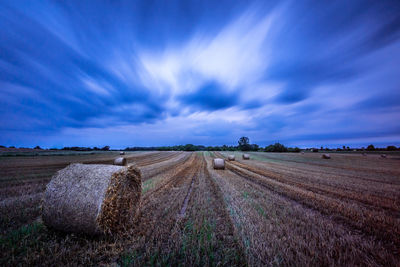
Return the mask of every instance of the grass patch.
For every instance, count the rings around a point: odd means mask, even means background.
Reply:
[[[123,253],[120,258],[120,265],[123,267],[125,267],[132,266],[136,257],[136,253],[132,252],[125,252],[127,253]]]
[[[196,225],[190,220],[186,221],[183,231],[183,236],[181,248],[181,253],[185,255],[189,253],[191,258],[195,259],[193,263],[197,266],[202,266],[206,265],[210,266],[214,266],[216,265],[214,252],[216,247],[215,241],[215,234],[216,224],[205,218],[200,225]]]
[[[259,204],[253,203],[253,206],[258,213],[260,215],[264,217],[264,218],[268,218],[268,217],[265,211],[264,210]]]
[[[148,190],[152,189],[155,185],[155,181],[151,179],[150,179],[146,181],[142,184],[142,194],[145,194]]]
[[[2,251],[9,251],[9,257],[17,257],[25,255],[30,248],[34,248],[40,245],[39,237],[43,233],[45,228],[43,224],[37,222],[33,222],[35,223],[28,224],[10,232],[6,235],[0,238],[0,247]],[[4,257],[2,260],[7,261]]]

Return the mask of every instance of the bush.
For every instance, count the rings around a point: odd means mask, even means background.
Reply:
[[[372,151],[376,149],[375,148],[374,145],[370,144],[371,145],[368,145],[367,149],[368,151]]]
[[[267,152],[287,152],[288,150],[285,146],[279,143],[275,143],[274,145],[270,145],[265,148],[264,151]]]
[[[390,151],[394,151],[398,149],[394,146],[387,146],[387,150]]]
[[[293,148],[288,148],[288,151],[291,152],[297,153],[301,152],[301,149],[297,147]]]

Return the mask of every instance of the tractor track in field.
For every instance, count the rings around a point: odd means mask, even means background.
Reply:
[[[138,223],[143,226],[136,229],[149,234],[151,233],[156,225],[155,220],[160,220],[166,215],[161,209],[164,205],[177,203],[176,195],[169,193],[179,190],[186,181],[191,180],[194,175],[193,170],[196,166],[196,159],[195,154],[192,154],[186,162],[177,169],[170,169],[174,173],[167,176],[168,178],[159,183],[155,188],[150,190],[142,196],[141,207],[138,218]],[[172,217],[176,217],[177,211],[173,215]],[[185,198],[182,198],[181,204]],[[168,212],[169,216],[172,212]],[[187,195],[187,191],[186,193],[183,195]],[[141,228],[146,230],[141,230]]]
[[[364,231],[368,234],[374,236],[392,248],[391,242],[396,246],[400,246],[400,227],[396,218],[389,216],[385,216],[381,213],[369,210],[362,207],[358,208],[331,197],[299,188],[276,180],[268,175],[248,167],[244,168],[236,163],[226,161],[227,169],[248,180],[265,188],[320,212],[326,215],[337,214],[333,217],[340,223],[346,224],[358,230]]]
[[[128,249],[144,255],[142,259],[143,263],[149,261],[151,257],[150,252],[156,252],[162,254],[174,253],[176,246],[173,242],[172,231],[179,220],[178,216],[185,198],[190,187],[191,181],[196,174],[196,171],[199,167],[199,162],[194,152],[187,161],[176,169],[171,169],[166,176],[166,180],[159,183],[157,187],[144,194],[141,201],[141,207],[138,215],[135,221],[136,226],[132,229],[130,234],[133,238]]]
[[[229,247],[237,259],[228,259],[229,264],[232,264],[238,266],[246,266],[245,256],[244,249],[242,245],[239,241],[240,238],[238,234],[235,230],[233,222],[231,218],[220,187],[216,183],[210,171],[214,171],[212,168],[212,164],[205,159],[204,153],[202,153],[201,161],[202,159],[201,178],[205,185],[206,190],[209,194],[210,204],[206,206],[211,210],[210,215],[211,218],[216,221],[216,227],[215,232],[216,234],[217,244],[221,243],[225,247]]]

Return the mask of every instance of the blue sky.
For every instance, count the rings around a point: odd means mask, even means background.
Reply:
[[[251,142],[264,146],[278,141],[287,145],[307,146],[378,145],[400,144],[400,2],[394,1],[150,1],[12,1],[0,2],[0,145],[57,147],[70,146],[97,146],[108,145],[112,147],[173,145],[190,143],[209,145],[236,144],[239,137],[248,136]]]

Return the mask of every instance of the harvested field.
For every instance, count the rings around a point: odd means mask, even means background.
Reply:
[[[89,265],[118,264],[124,266],[162,265],[227,266],[262,266],[283,265],[310,266],[331,265],[396,266],[400,264],[400,154],[388,154],[388,158],[381,158],[379,154],[365,156],[355,153],[330,153],[331,159],[324,160],[321,153],[249,153],[251,160],[242,160],[242,153],[235,153],[236,161],[225,161],[225,170],[213,170],[213,158],[227,158],[233,152],[155,152],[125,153],[129,165],[134,162],[142,172],[142,196],[140,210],[133,227],[123,236],[92,237],[80,234],[68,234],[46,228],[40,218],[40,203],[47,183],[55,172],[74,162],[105,164],[112,164],[119,152],[94,154],[49,156],[0,157],[0,197],[1,265]]]

